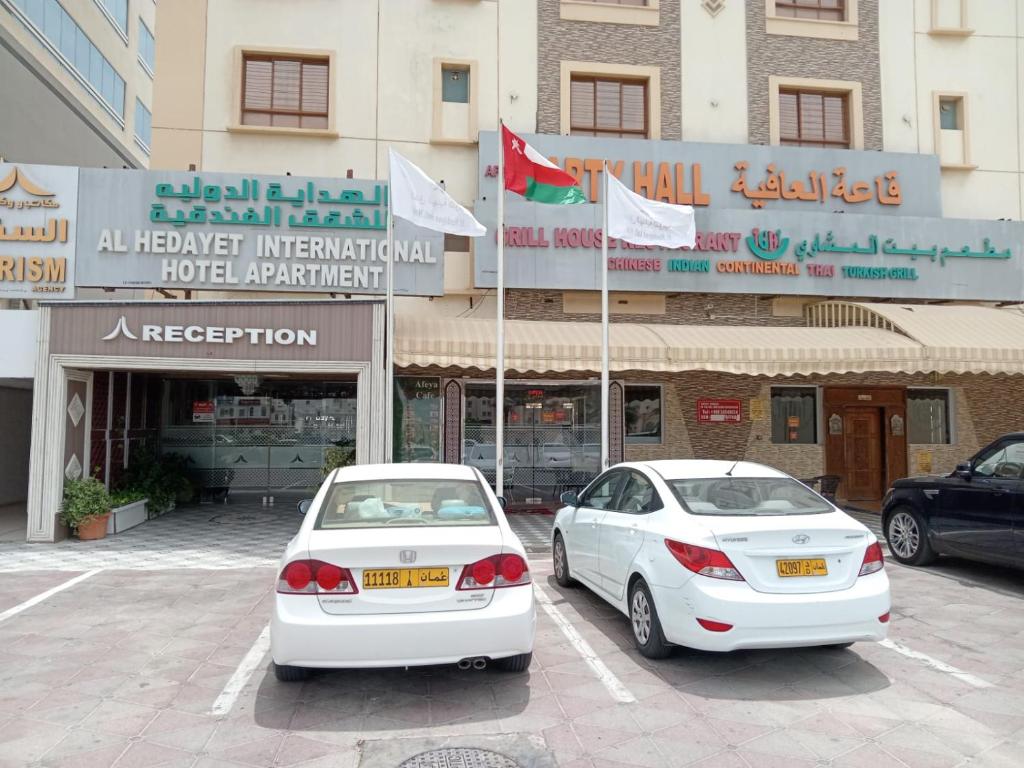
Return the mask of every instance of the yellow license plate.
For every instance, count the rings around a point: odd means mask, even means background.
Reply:
[[[406,569],[368,569],[363,571],[362,578],[362,585],[364,589],[393,589],[443,587],[449,587],[449,568],[408,568]]]
[[[828,574],[827,567],[825,559],[781,559],[776,561],[777,573],[779,577],[791,577],[824,576]]]

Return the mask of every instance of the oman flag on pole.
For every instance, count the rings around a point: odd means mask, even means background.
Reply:
[[[575,177],[563,171],[549,161],[521,138],[502,125],[502,132],[505,188],[535,202],[553,204],[574,204],[587,202]]]

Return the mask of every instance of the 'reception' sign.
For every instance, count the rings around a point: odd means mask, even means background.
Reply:
[[[203,290],[381,294],[386,292],[387,185],[364,180],[185,172],[116,171],[81,169],[79,186],[81,201],[77,245],[79,256],[78,285],[100,287],[153,287]],[[396,294],[434,296],[443,294],[443,236],[396,218],[394,229]]]

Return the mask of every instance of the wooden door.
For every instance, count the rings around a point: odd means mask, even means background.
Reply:
[[[846,407],[844,415],[844,436],[845,496],[849,501],[866,500],[872,501],[881,499],[885,482],[885,469],[882,433],[882,413],[880,408],[860,407]]]

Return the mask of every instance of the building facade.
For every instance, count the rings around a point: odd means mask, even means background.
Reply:
[[[805,479],[834,476],[841,499],[872,507],[894,479],[919,472],[946,472],[1002,432],[1023,428],[1017,413],[991,405],[1024,391],[1024,274],[1019,110],[1024,91],[1014,58],[1021,43],[1020,0],[983,3],[970,0],[750,0],[534,1],[304,0],[285,9],[270,0],[182,0],[159,4],[151,168],[137,213],[158,205],[172,218],[124,224],[124,230],[219,232],[204,188],[240,189],[245,179],[289,189],[274,233],[294,238],[320,216],[300,218],[316,187],[328,201],[386,185],[386,152],[392,146],[423,168],[489,227],[484,239],[449,237],[431,244],[429,265],[399,253],[396,348],[395,460],[467,462],[496,478],[494,425],[499,406],[507,425],[504,478],[513,505],[550,508],[562,490],[580,488],[600,469],[599,312],[600,182],[604,162],[640,195],[695,206],[699,241],[693,250],[668,252],[615,243],[610,253],[612,328],[611,456],[616,459],[707,457],[763,461]],[[247,394],[225,365],[181,383],[158,361],[141,374],[100,344],[90,362],[93,401],[114,392],[127,404],[128,377],[158,377],[164,407],[146,440],[214,467],[217,455],[247,456],[234,430],[265,450],[264,478],[237,489],[281,493],[288,484],[271,460],[306,440],[304,390],[264,360],[259,384]],[[335,308],[382,291],[370,277],[304,287],[293,272],[242,286],[214,270],[183,272],[148,240],[99,253],[83,233],[76,282],[82,290],[134,287],[165,303],[214,302],[229,307],[266,299],[266,326],[281,327],[290,302]],[[506,402],[494,403],[497,157],[499,120],[577,178],[592,204],[562,210],[506,200]],[[39,487],[33,538],[46,538],[60,477],[60,469]],[[105,436],[103,479],[113,481],[132,450],[120,453]],[[348,259],[345,243],[371,210],[364,205],[336,237],[341,263]],[[333,419],[347,418],[346,396],[320,393]],[[172,421],[197,417],[204,435],[188,437]],[[288,258],[259,240],[253,260]],[[371,439],[356,459],[378,459],[382,443]],[[52,434],[38,461],[65,445]]]

